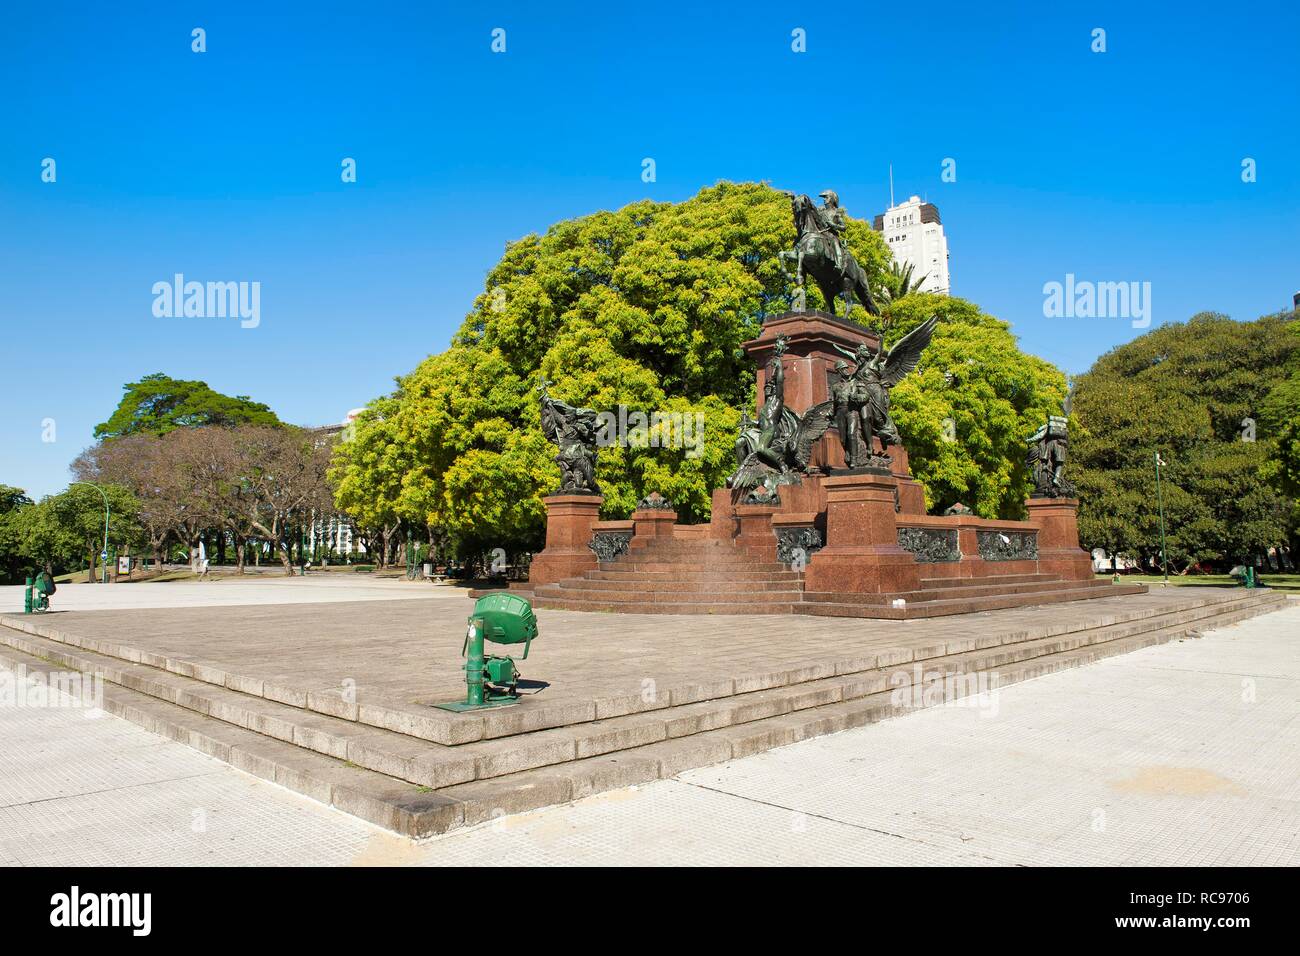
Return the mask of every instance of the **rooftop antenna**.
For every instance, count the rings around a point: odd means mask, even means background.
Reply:
[[[894,208],[894,189],[892,173],[892,164],[889,164],[890,201],[890,208]]]

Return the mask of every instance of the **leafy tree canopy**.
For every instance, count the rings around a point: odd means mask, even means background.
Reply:
[[[1265,468],[1265,475],[1292,503],[1291,534],[1294,539],[1300,529],[1300,313],[1278,316],[1285,324],[1289,354],[1273,387],[1259,406],[1258,429],[1273,442],[1273,458]]]
[[[20,583],[27,562],[23,548],[23,537],[19,529],[19,520],[22,511],[34,504],[23,489],[0,483],[0,583]]]
[[[24,569],[28,572],[40,567],[50,568],[56,574],[62,569],[81,565],[93,567],[103,546],[105,527],[105,495],[108,500],[111,516],[108,538],[110,548],[121,548],[139,539],[140,530],[136,517],[137,503],[133,495],[120,485],[104,484],[102,496],[95,488],[74,484],[58,495],[47,496],[37,503],[23,506],[11,514],[7,537],[11,538]]]
[[[261,425],[279,425],[280,421],[267,405],[253,401],[247,396],[228,396],[213,390],[205,382],[176,380],[162,373],[154,373],[124,387],[125,394],[109,420],[96,426],[94,436],[99,439],[146,433],[162,435],[176,428],[209,425],[231,426],[244,424]]]
[[[1165,325],[1102,356],[1076,384],[1071,474],[1081,497],[1080,526],[1084,546],[1151,558],[1159,553],[1159,530],[1153,455],[1160,453],[1169,560],[1174,568],[1208,560],[1239,561],[1286,540],[1288,503],[1278,461],[1289,427],[1295,435],[1297,405],[1284,400],[1300,359],[1300,344],[1293,315],[1277,315],[1242,324],[1219,314],[1201,313],[1186,323]]]
[[[32,499],[28,497],[23,489],[8,485],[0,484],[0,516],[6,516],[20,509],[33,503]]]

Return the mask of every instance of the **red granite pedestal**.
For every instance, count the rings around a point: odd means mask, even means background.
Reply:
[[[1038,562],[1040,571],[1057,575],[1066,580],[1088,580],[1094,577],[1091,555],[1080,547],[1077,520],[1078,500],[1071,498],[1030,498],[1027,502],[1028,522],[1038,528]]]
[[[546,545],[543,551],[533,557],[529,571],[529,584],[534,587],[580,576],[585,572],[597,569],[597,557],[589,548],[594,526],[598,521],[603,496],[596,494],[556,494],[543,499],[547,507]]]
[[[636,538],[644,540],[657,539],[672,539],[673,530],[677,517],[675,511],[662,509],[638,509],[632,513],[631,519],[634,526],[634,534]]]
[[[805,571],[806,591],[873,593],[906,592],[919,589],[920,575],[914,556],[897,545],[897,518],[894,498],[895,480],[884,470],[832,475],[823,479],[827,500],[827,544],[812,557]]]
[[[776,561],[777,543],[772,527],[772,519],[779,509],[777,505],[741,504],[734,508],[734,517],[736,528],[736,533],[733,540],[736,547],[741,548],[765,561]]]

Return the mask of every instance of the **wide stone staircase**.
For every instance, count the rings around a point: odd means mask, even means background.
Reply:
[[[1114,585],[1104,580],[1073,581],[1046,574],[1010,574],[978,578],[923,577],[920,590],[885,594],[870,594],[805,591],[803,573],[778,562],[769,562],[727,540],[698,537],[666,537],[654,539],[632,539],[628,552],[579,577],[532,588],[535,607],[552,609],[677,614],[799,614],[820,616],[910,619],[1146,592],[1144,584]],[[902,607],[893,606],[896,599],[905,601]]]
[[[675,614],[788,614],[803,598],[803,575],[784,564],[765,560],[722,539],[665,537],[661,539],[632,539],[628,552],[579,577],[533,588],[535,607],[555,609]]]
[[[804,637],[797,666],[765,667],[760,659],[737,673],[700,670],[664,675],[653,695],[611,687],[609,695],[583,699],[539,696],[510,707],[474,714],[452,714],[429,707],[398,712],[368,705],[366,697],[349,705],[240,673],[138,647],[74,636],[59,627],[58,616],[8,616],[0,620],[0,667],[52,680],[73,671],[101,677],[103,709],[260,777],[400,833],[418,837],[635,784],[864,724],[938,702],[977,693],[1276,610],[1287,602],[1276,591],[1214,590],[1095,604],[1075,615],[1022,612],[973,618],[970,628],[928,628],[923,622],[887,632],[867,628],[832,653]],[[731,599],[713,603],[750,606],[781,590],[787,578],[744,577],[723,559],[705,574],[721,575]],[[645,560],[644,574],[684,573],[654,569],[663,562]]]

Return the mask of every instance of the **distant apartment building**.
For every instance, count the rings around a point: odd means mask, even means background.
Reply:
[[[348,516],[340,514],[326,515],[314,515],[306,532],[307,542],[314,551],[332,552],[338,555],[365,554],[367,549],[356,534],[355,526]],[[323,426],[308,426],[307,430],[311,433],[318,444],[330,444],[346,438],[349,428],[363,409],[357,408],[349,411],[342,422]]]
[[[874,230],[881,232],[897,263],[912,265],[914,279],[926,277],[920,291],[949,295],[950,290],[949,255],[946,239],[937,207],[912,195],[906,202],[892,206],[874,219]]]

